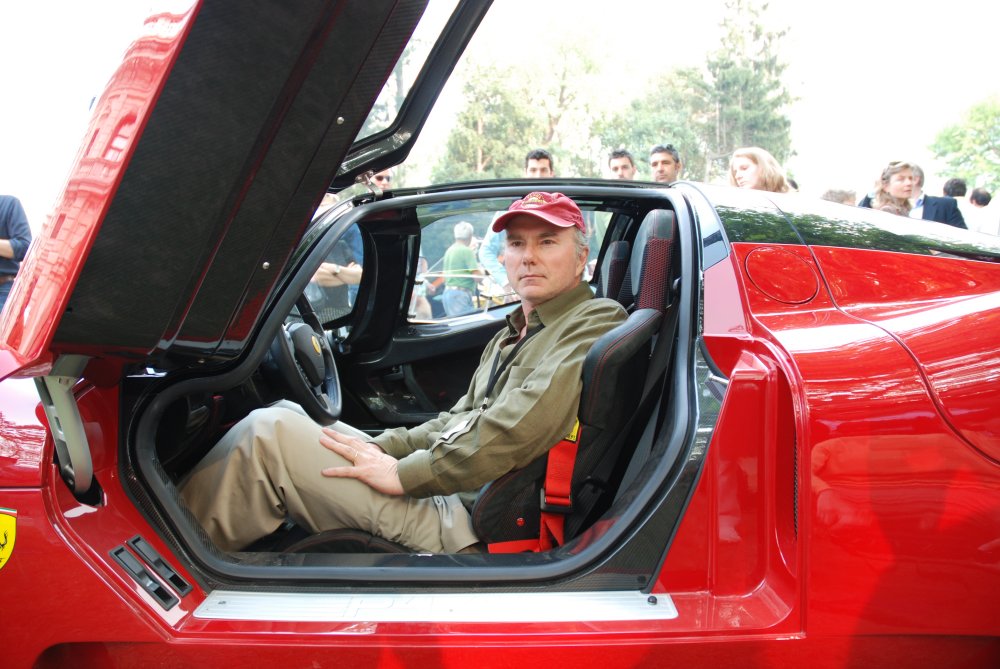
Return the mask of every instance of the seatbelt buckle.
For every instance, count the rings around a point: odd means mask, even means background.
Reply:
[[[573,509],[571,496],[562,497],[554,496],[551,500],[547,497],[546,492],[543,486],[540,491],[540,510],[547,513],[570,514]]]

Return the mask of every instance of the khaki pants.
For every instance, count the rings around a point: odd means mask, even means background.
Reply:
[[[477,542],[468,512],[456,495],[425,498],[385,495],[354,479],[323,477],[321,469],[351,464],[319,444],[320,426],[306,416],[296,404],[283,403],[269,408],[256,410],[234,426],[212,449],[181,485],[181,498],[221,550],[236,551],[278,529],[287,517],[312,532],[344,528],[360,529],[420,551],[452,554]],[[338,423],[332,427],[352,436],[366,436],[351,427]]]

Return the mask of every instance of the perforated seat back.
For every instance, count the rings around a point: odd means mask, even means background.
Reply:
[[[644,218],[632,247],[629,266],[632,290],[636,298],[636,309],[650,308],[662,311],[666,308],[666,300],[670,289],[668,277],[672,277],[672,252],[675,227],[675,216],[673,211],[658,209],[649,212]]]

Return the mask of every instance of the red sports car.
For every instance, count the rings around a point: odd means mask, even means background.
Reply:
[[[578,442],[562,477],[544,459],[493,482],[476,503],[472,518],[488,553],[427,555],[357,532],[308,533],[291,521],[272,535],[232,553],[215,547],[178,496],[178,484],[229,427],[254,409],[292,399],[322,424],[340,419],[369,433],[420,423],[449,408],[463,393],[484,347],[518,303],[497,287],[478,282],[471,312],[442,316],[435,277],[453,226],[464,220],[481,236],[497,213],[539,184],[515,179],[384,191],[370,175],[405,161],[447,77],[490,3],[462,1],[445,20],[396,116],[368,124],[424,12],[420,0],[203,1],[186,13],[153,16],[101,97],[64,194],[21,268],[0,324],[0,660],[3,667],[552,667],[997,667],[1000,652],[1000,243],[972,232],[799,197],[681,183],[554,179],[544,185],[579,202],[591,231],[594,291],[627,307],[628,319],[597,343],[584,371]],[[314,279],[327,263],[342,280],[332,288]]]

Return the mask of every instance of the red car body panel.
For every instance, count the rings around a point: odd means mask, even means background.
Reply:
[[[828,276],[838,305],[845,311],[881,327],[899,339],[916,359],[940,409],[948,421],[969,443],[995,462],[1000,462],[1000,415],[984,391],[1000,377],[1000,351],[990,349],[990,336],[1000,328],[1000,277],[994,264],[941,257],[912,257],[882,252],[849,253],[842,249],[820,248],[815,251]],[[896,277],[895,281],[879,281],[877,277]],[[921,277],[917,280],[905,280],[906,276]]]
[[[11,379],[3,383],[3,410],[0,414],[0,480],[6,488],[37,487],[41,486],[47,428],[38,415],[39,403],[37,390],[33,381],[22,379]]]
[[[995,492],[1000,471],[951,426],[952,405],[940,401],[909,346],[917,341],[918,360],[947,359],[963,321],[954,314],[960,307],[924,309],[918,326],[903,332],[886,332],[874,315],[903,309],[904,298],[880,308],[870,300],[862,322],[851,308],[840,310],[845,295],[864,295],[873,280],[862,268],[872,269],[878,254],[884,264],[898,257],[866,250],[818,250],[825,280],[838,287],[836,307],[824,289],[806,308],[772,299],[742,276],[753,324],[748,329],[778,344],[772,364],[788,370],[770,388],[778,398],[744,414],[737,430],[753,432],[754,416],[774,416],[775,431],[808,467],[800,482],[798,502],[805,513],[798,533],[809,537],[807,572],[804,576],[808,629],[836,635],[901,633],[918,629],[930,634],[1000,634],[1000,623],[987,600],[971,596],[977,591],[1000,592],[999,545],[1000,515]],[[718,511],[704,515],[715,521],[717,542],[693,563],[712,564],[725,540],[724,513],[718,510],[736,489],[737,531],[747,511],[764,514],[768,499],[776,500],[774,518],[761,532],[773,553],[782,555],[781,501],[791,505],[787,477],[762,475],[761,462],[782,463],[781,451],[758,458],[747,453],[719,454],[741,441],[723,436],[731,424],[726,408],[714,440],[716,467],[733,467],[729,481],[724,470],[711,477],[719,497],[707,501]],[[939,289],[927,298],[940,305],[975,299],[982,286],[996,285],[997,266],[982,262],[978,277],[970,277],[966,261],[906,256],[906,263],[937,265],[920,268],[920,276],[940,274]],[[719,320],[721,337],[707,336],[716,360],[732,359],[725,348],[740,348],[744,339],[721,345],[744,328],[743,318],[733,314],[727,319],[706,317],[706,331]],[[961,393],[951,384],[952,397],[960,397],[961,416],[971,418],[993,414],[987,393]],[[760,250],[757,245],[735,244],[734,262],[741,265]],[[706,300],[717,271],[729,285],[735,273],[722,266],[706,274]],[[796,406],[798,436],[789,441],[789,406]],[[737,381],[754,358],[742,358],[729,371]],[[673,549],[680,547],[691,514],[687,514]],[[998,361],[978,358],[980,367],[992,372]],[[735,562],[716,566],[716,571],[739,569]],[[672,549],[664,574],[674,574]],[[806,249],[786,249],[807,260]],[[791,280],[801,287],[801,274]],[[785,391],[783,379],[793,380]],[[837,264],[825,262],[832,254]]]

